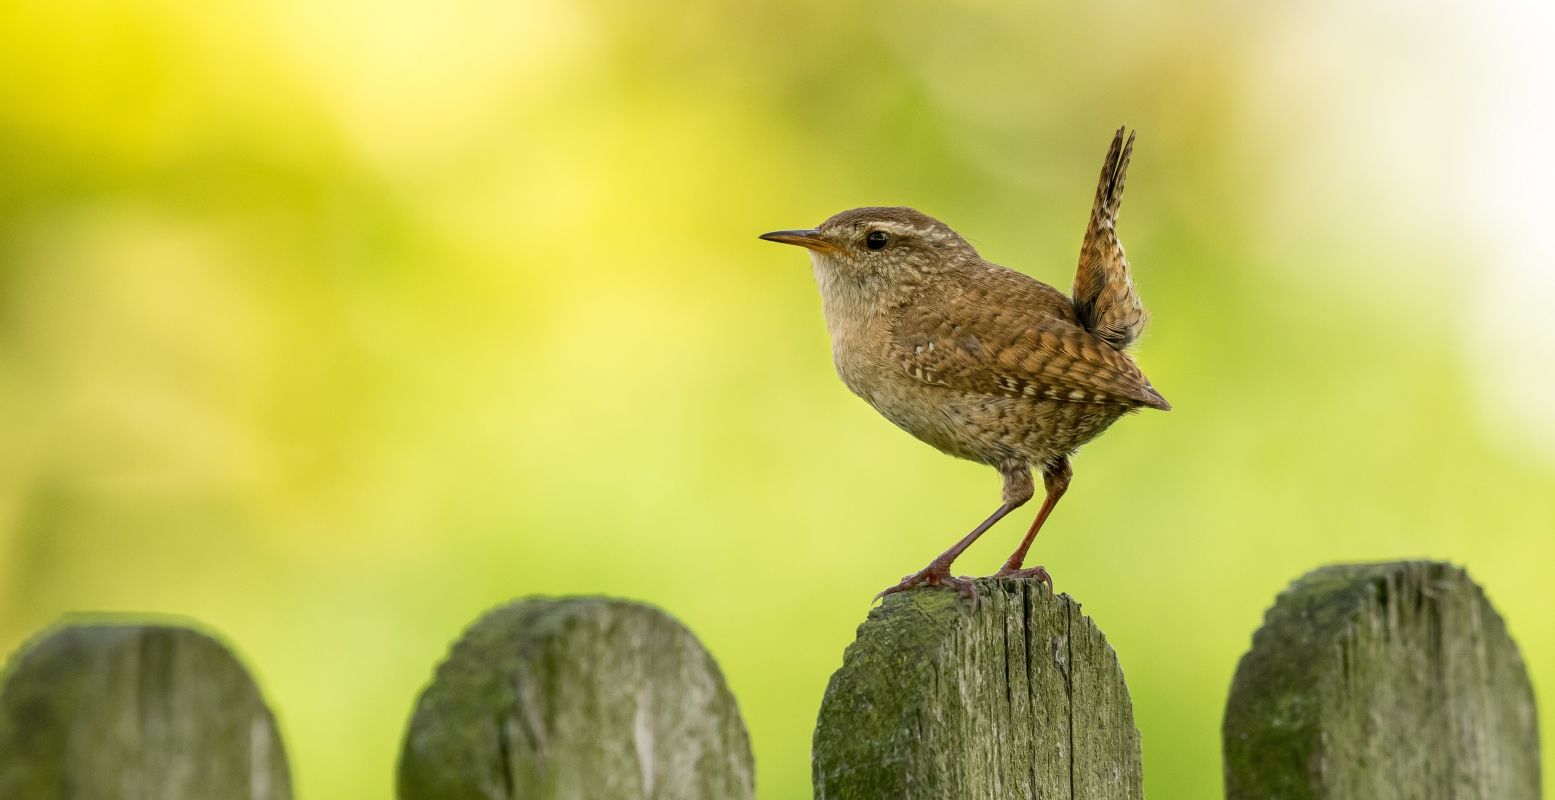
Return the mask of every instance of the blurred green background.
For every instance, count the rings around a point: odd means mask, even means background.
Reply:
[[[1235,662],[1278,589],[1312,566],[1336,561],[1429,556],[1465,564],[1509,621],[1552,718],[1555,642],[1549,574],[1555,543],[1555,269],[1544,232],[1554,214],[1552,10],[1532,3],[1085,3],[633,3],[616,0],[493,2],[10,2],[0,5],[0,650],[72,609],[190,614],[223,632],[255,670],[281,719],[302,797],[388,797],[403,723],[446,644],[483,609],[518,594],[608,593],[657,603],[693,627],[721,662],[752,730],[762,797],[805,797],[817,701],[876,591],[924,564],[998,503],[994,471],[939,455],[881,420],[836,381],[806,258],[754,237],[864,204],[913,204],[962,230],[989,258],[1068,288],[1103,152],[1117,124],[1140,129],[1120,227],[1154,322],[1137,358],[1176,410],[1127,418],[1079,455],[1074,486],[1033,551],[1110,635],[1131,683],[1152,798],[1218,795],[1220,714]],[[965,571],[992,572],[1023,532],[1025,512],[968,552]]]

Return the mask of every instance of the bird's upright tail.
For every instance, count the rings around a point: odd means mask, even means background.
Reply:
[[[1080,320],[1093,334],[1121,350],[1133,344],[1144,330],[1148,317],[1133,284],[1123,248],[1116,234],[1116,220],[1134,140],[1133,133],[1124,139],[1125,128],[1120,128],[1115,134],[1102,169],[1092,214],[1086,232],[1073,289],[1073,299]]]

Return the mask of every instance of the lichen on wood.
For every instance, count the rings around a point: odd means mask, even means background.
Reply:
[[[291,796],[289,768],[275,722],[252,679],[225,647],[205,634],[177,625],[91,623],[60,625],[45,632],[13,655],[0,686],[0,797],[9,800],[87,800],[93,798],[155,798],[159,800],[288,800]]]
[[[1524,663],[1502,620],[1463,570],[1441,563],[1400,562],[1324,567],[1305,575],[1280,595],[1236,672],[1224,719],[1225,779],[1228,800],[1363,798],[1370,800],[1533,800],[1541,795],[1536,707]]]
[[[691,632],[659,610],[635,603],[599,598],[524,599],[486,613],[456,643],[417,703],[402,749],[397,786],[401,800],[506,800],[524,798],[595,800],[739,800],[753,797],[753,762],[745,726],[717,665]]]
[[[826,690],[813,743],[813,774],[816,800],[875,800],[879,798],[983,800],[1137,800],[1143,796],[1140,739],[1133,722],[1131,701],[1115,654],[1100,631],[1067,594],[1050,599],[1036,582],[990,578],[976,582],[981,598],[976,609],[953,592],[923,589],[891,595],[869,615]]]

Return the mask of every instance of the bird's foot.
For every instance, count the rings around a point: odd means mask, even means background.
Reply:
[[[964,577],[955,577],[950,574],[948,565],[935,562],[918,572],[905,576],[897,585],[887,588],[875,596],[874,600],[878,600],[888,595],[923,586],[941,586],[953,589],[963,597],[972,601],[976,605],[978,598],[976,590],[971,579]]]
[[[993,577],[1001,578],[1033,579],[1043,586],[1046,595],[1051,598],[1053,594],[1053,582],[1051,576],[1043,566],[1037,566],[1023,569],[1011,567],[1007,565],[995,573]]]

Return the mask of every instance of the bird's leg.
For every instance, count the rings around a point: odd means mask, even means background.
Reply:
[[[920,586],[945,586],[954,589],[963,596],[976,602],[977,595],[970,579],[954,577],[950,573],[950,568],[956,558],[985,532],[1005,516],[1029,500],[1034,493],[1030,472],[1024,463],[1011,463],[999,466],[1004,479],[1003,504],[991,515],[964,537],[918,572],[904,577],[900,583],[877,594],[874,599]]]
[[[923,570],[904,577],[897,585],[885,589],[875,596],[877,600],[887,595],[924,585],[929,586],[945,586],[957,590],[962,596],[975,601],[977,592],[969,579],[955,577],[950,574],[950,566],[959,555],[989,528],[1013,510],[1015,506],[1005,503],[983,522],[949,549],[933,560]]]
[[[1050,595],[1052,591],[1052,578],[1042,565],[1023,570],[1022,564],[1032,543],[1045,521],[1067,489],[1073,473],[1067,458],[1062,457],[1045,465],[1042,470],[1047,496],[1034,521],[1023,540],[995,576],[1000,577],[1032,577],[1045,585]]]

